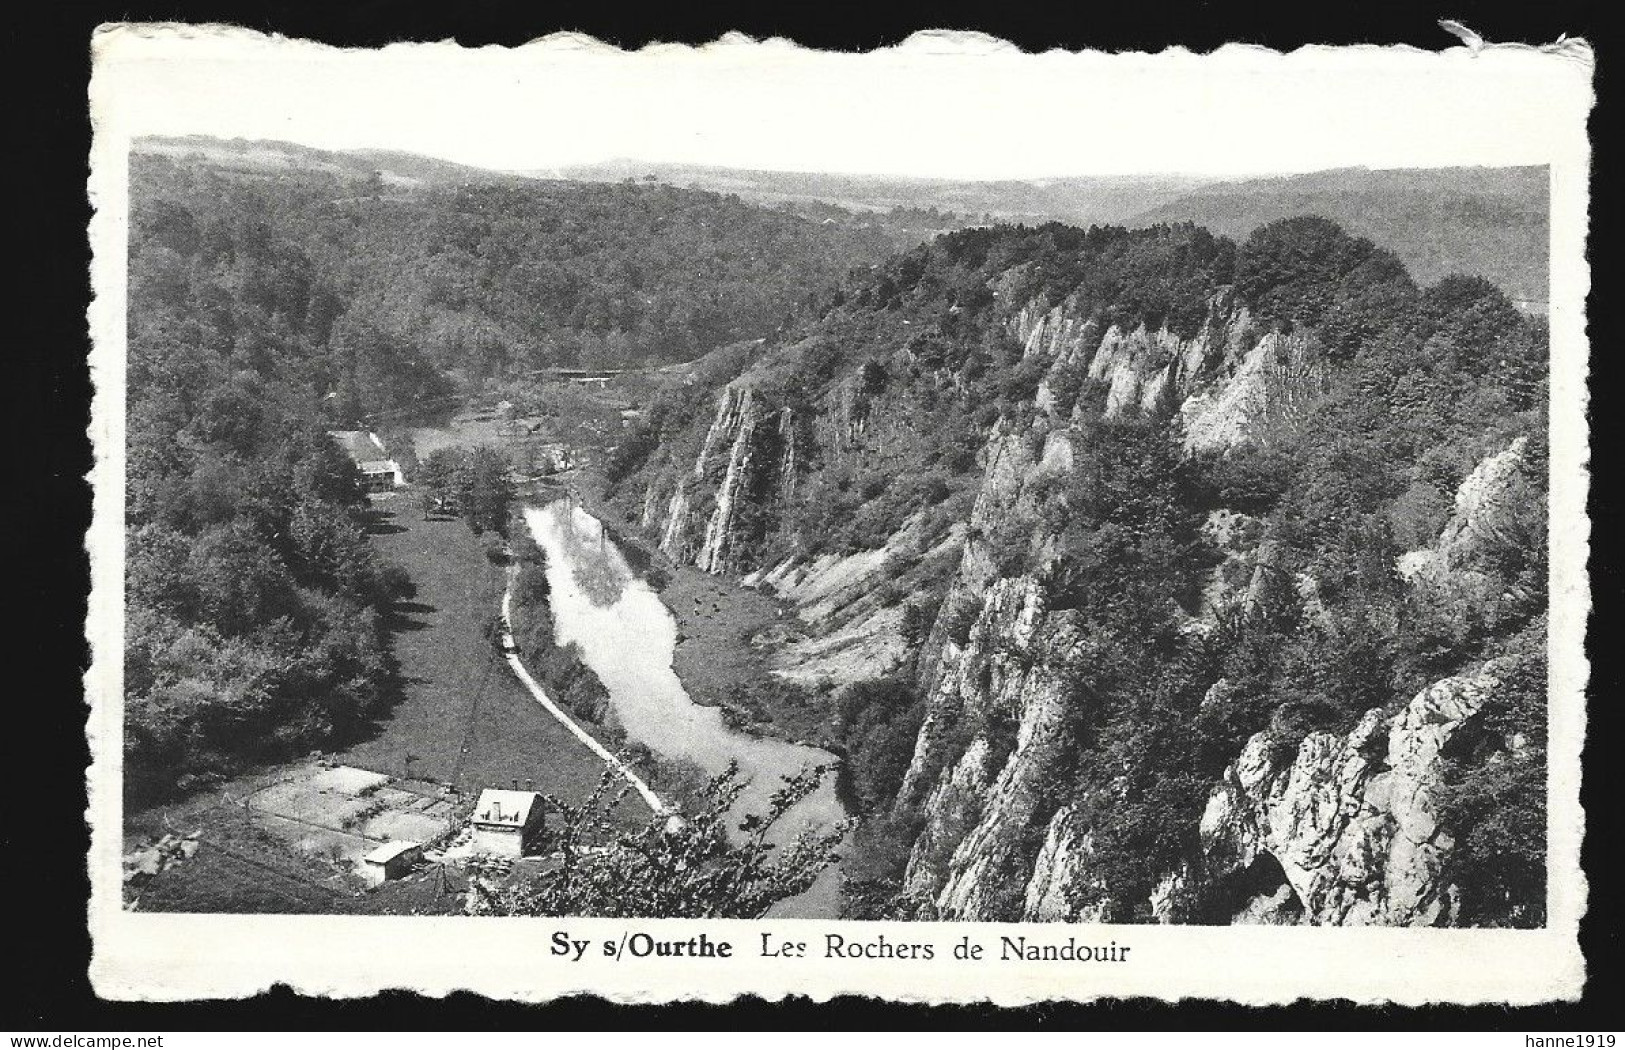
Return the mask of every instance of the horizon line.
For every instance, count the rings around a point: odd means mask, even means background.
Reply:
[[[131,137],[132,144],[143,141],[199,139],[225,143],[237,142],[292,146],[316,152],[353,155],[369,152],[393,153],[495,174],[527,178],[572,181],[563,176],[547,175],[549,171],[616,165],[709,169],[715,171],[777,175],[827,176],[879,180],[899,180],[980,185],[1004,183],[1032,183],[1073,179],[1125,180],[1159,178],[1206,180],[1210,184],[1277,178],[1282,179],[1334,172],[1409,172],[1463,170],[1501,171],[1550,167],[1542,164],[1470,164],[1375,167],[1368,165],[1344,165],[1296,170],[1260,169],[1249,172],[1203,172],[1188,170],[1155,170],[1109,173],[1073,172],[982,177],[866,171],[738,166],[710,162],[662,160],[621,155],[524,168],[500,168],[395,146],[380,145],[320,146],[291,139],[227,136],[203,132],[141,134]]]

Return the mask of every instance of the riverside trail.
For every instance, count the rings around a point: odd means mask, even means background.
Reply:
[[[512,588],[515,572],[510,568],[501,606],[502,631],[501,640],[505,659],[512,671],[537,702],[563,726],[598,756],[615,772],[631,785],[655,814],[667,814],[671,808],[628,766],[579,725],[552,700],[523,664],[518,653],[511,622]]]
[[[597,518],[569,500],[559,500],[541,507],[526,506],[523,516],[530,533],[547,557],[547,575],[558,645],[577,644],[583,662],[602,682],[628,739],[643,744],[661,756],[690,762],[713,776],[736,763],[747,783],[738,803],[740,813],[764,812],[785,778],[810,767],[833,763],[836,757],[821,749],[741,732],[727,725],[720,709],[695,703],[672,667],[678,629],[672,615],[649,584],[635,573]],[[771,838],[782,842],[809,828],[835,826],[847,817],[829,777],[816,791],[795,806]],[[838,911],[838,875],[832,866],[805,894],[784,903],[774,914],[797,917],[831,917]]]

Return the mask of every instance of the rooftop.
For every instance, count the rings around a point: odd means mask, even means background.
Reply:
[[[362,859],[366,862],[380,864],[386,863],[421,847],[421,843],[413,841],[396,840],[382,844],[366,854]]]
[[[522,827],[528,823],[533,807],[539,804],[540,796],[538,792],[498,789],[484,789],[481,794],[472,813],[472,819],[475,824],[491,826]]]
[[[350,458],[358,463],[365,463],[389,459],[387,450],[376,434],[366,431],[329,431],[330,435]]]

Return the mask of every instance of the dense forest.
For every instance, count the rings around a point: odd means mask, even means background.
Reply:
[[[1198,821],[1216,779],[1257,732],[1288,756],[1313,731],[1348,733],[1368,710],[1395,711],[1422,687],[1497,658],[1502,681],[1476,731],[1457,738],[1445,760],[1440,809],[1464,832],[1450,863],[1462,892],[1461,921],[1538,924],[1544,909],[1546,330],[1482,278],[1447,277],[1420,288],[1392,254],[1320,218],[1266,224],[1240,244],[1193,226],[984,228],[945,235],[830,293],[820,316],[787,333],[733,384],[796,425],[763,433],[729,514],[731,571],[877,548],[899,534],[912,542],[886,564],[910,606],[903,621],[918,667],[801,700],[827,705],[828,744],[845,752],[847,796],[866,819],[847,869],[855,914],[914,914],[922,903],[898,892],[930,800],[899,792],[911,762],[944,762],[978,738],[994,770],[1016,746],[1016,724],[965,715],[941,742],[914,744],[944,660],[969,645],[982,605],[946,601],[956,564],[921,558],[955,524],[970,520],[967,561],[986,562],[990,576],[1036,580],[1046,614],[1077,639],[1058,671],[1070,720],[1037,811],[1077,804],[1098,861],[1074,897],[1112,919],[1139,919],[1156,884],[1194,854]],[[1270,363],[1267,405],[1224,447],[1192,445],[1176,398],[1117,402],[1111,376],[1087,365],[1113,333],[1150,332],[1176,348],[1222,335],[1281,347]],[[715,399],[675,390],[610,468],[616,492],[630,510],[677,487],[698,522],[715,515],[717,482],[692,466]],[[969,512],[1004,450],[1024,444],[1036,463],[1055,434],[1067,435],[1066,468],[1037,471],[1018,501],[985,518]],[[1511,446],[1522,451],[1492,527],[1451,521],[1458,490],[1479,465]],[[1028,352],[1013,332],[1018,310],[1041,311],[1074,303],[1079,355],[1067,362]],[[1482,527],[1494,535],[1441,573],[1401,571],[1445,533]],[[1206,914],[1199,883],[1177,905],[1188,919]],[[786,440],[794,443],[794,479],[780,471]]]
[[[396,690],[385,630],[390,608],[411,586],[398,569],[378,562],[367,540],[368,506],[352,464],[326,435],[327,429],[454,408],[456,398],[486,376],[548,366],[676,360],[723,341],[769,333],[814,285],[884,252],[890,233],[816,223],[711,194],[656,188],[502,181],[403,188],[354,173],[305,169],[268,176],[135,151],[131,158],[128,321],[126,785],[137,804],[208,783],[251,764],[353,737],[389,705]],[[507,513],[466,498],[463,509],[476,529],[505,530]]]
[[[194,258],[190,267],[171,265],[179,255],[165,243],[174,230],[159,223],[132,231],[128,370],[125,703],[125,786],[130,801],[140,804],[226,776],[249,762],[277,758],[356,733],[391,701],[395,674],[384,631],[386,611],[410,586],[399,571],[377,561],[366,538],[367,506],[354,465],[327,435],[318,400],[300,373],[309,346],[305,326],[279,315],[255,277],[256,258],[245,251],[232,268]]]
[[[331,411],[341,417],[427,403],[489,377],[557,366],[614,367],[685,360],[726,342],[769,335],[810,290],[839,279],[853,266],[876,261],[917,236],[874,221],[814,221],[711,193],[648,185],[567,183],[516,179],[399,188],[381,180],[313,169],[268,176],[137,151],[131,157],[133,224],[143,242],[132,275],[133,302],[171,305],[202,278],[200,309],[226,298],[247,298],[270,324],[230,336],[272,344],[268,356],[282,361],[281,348],[297,351],[305,381],[332,397]]]

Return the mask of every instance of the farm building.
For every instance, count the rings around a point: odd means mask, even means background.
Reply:
[[[529,852],[543,826],[543,809],[538,792],[486,788],[481,794],[472,813],[473,846],[479,851],[517,858]]]
[[[360,868],[362,876],[369,884],[376,885],[403,877],[422,859],[422,845],[416,842],[397,840],[381,845],[363,856]]]
[[[353,461],[363,476],[364,487],[370,492],[380,492],[389,491],[405,483],[404,474],[396,461],[390,458],[385,446],[375,433],[364,431],[329,431],[330,435]]]

